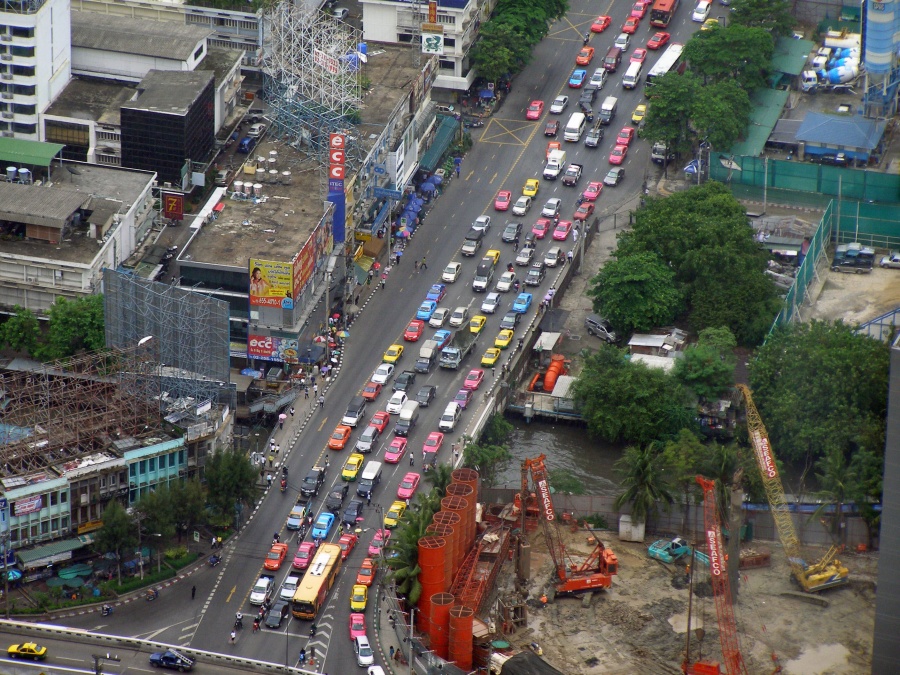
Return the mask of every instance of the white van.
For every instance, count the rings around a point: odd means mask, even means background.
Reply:
[[[354,641],[354,644],[358,666],[364,667],[374,665],[374,653],[366,636],[357,636]]]
[[[580,139],[585,128],[586,122],[586,116],[581,112],[576,112],[571,115],[565,128],[564,135],[564,140],[571,142],[578,142]]]
[[[635,62],[630,64],[623,78],[622,83],[623,88],[628,89],[634,89],[639,82],[642,69],[642,64],[639,62]]]
[[[441,431],[446,432],[452,432],[461,415],[461,407],[456,402],[450,402],[445,409],[440,419],[438,426]]]
[[[700,0],[692,14],[691,20],[694,22],[703,23],[709,16],[712,4],[710,0]]]
[[[382,462],[371,460],[366,464],[360,477],[357,483],[357,495],[361,497],[366,497],[368,493],[372,492],[376,486],[380,483],[382,475]]]
[[[399,414],[399,419],[397,424],[394,429],[394,433],[399,436],[408,436],[412,428],[417,422],[419,414],[419,403],[416,401],[407,401],[403,406]]]

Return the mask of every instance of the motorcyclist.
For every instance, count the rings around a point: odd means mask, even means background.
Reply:
[[[240,628],[244,627],[243,626],[242,619],[243,621],[243,615],[240,611],[236,613],[235,627]]]
[[[317,627],[315,623],[311,623],[310,629],[309,633],[311,638],[316,636],[315,635],[317,630]]]
[[[587,45],[590,39],[590,32],[589,32],[585,34],[583,42],[584,45]]]
[[[113,610],[111,606],[105,603],[102,607],[102,615],[106,616],[107,615],[111,614]]]
[[[280,534],[277,532],[276,531],[273,535],[273,543],[279,543],[280,541]]]
[[[282,475],[285,477],[289,476],[288,475],[288,468],[285,466],[283,466],[282,469]]]

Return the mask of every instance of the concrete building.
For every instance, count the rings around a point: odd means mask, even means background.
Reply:
[[[437,9],[436,23],[443,27],[441,52],[438,56],[439,65],[434,82],[434,88],[466,92],[471,86],[476,76],[467,56],[477,37],[481,23],[487,20],[496,5],[496,0],[441,0]],[[363,10],[363,36],[366,41],[407,44],[414,43],[419,47],[422,24],[429,21],[427,3],[416,4],[397,0],[359,0]]]
[[[4,3],[0,16],[0,136],[39,140],[39,117],[70,80],[70,0],[30,0],[26,2],[15,1]]]

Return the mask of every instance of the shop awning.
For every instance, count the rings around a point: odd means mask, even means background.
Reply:
[[[86,534],[73,538],[65,539],[34,547],[30,549],[17,551],[17,555],[25,568],[39,567],[49,563],[59,555],[69,553],[92,543],[95,539],[94,534]]]
[[[459,123],[454,117],[443,117],[439,116],[441,122],[436,133],[433,143],[423,155],[420,161],[420,168],[428,172],[434,171],[443,155],[449,147],[458,131]]]

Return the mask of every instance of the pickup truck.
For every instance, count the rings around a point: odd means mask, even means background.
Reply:
[[[300,491],[302,496],[311,497],[318,495],[318,493],[325,480],[325,471],[324,467],[318,466],[314,466],[303,480]]]
[[[258,580],[252,588],[249,600],[250,604],[255,606],[259,606],[271,599],[273,592],[275,579],[274,575],[267,575],[265,574],[260,576]]]
[[[437,343],[433,340],[426,340],[420,348],[418,357],[415,363],[414,368],[415,372],[420,373],[429,373],[437,358],[438,354]]]
[[[574,163],[570,163],[563,176],[562,181],[563,185],[570,186],[575,186],[578,182],[581,176],[583,168],[582,165]]]
[[[651,151],[651,160],[657,164],[662,165],[667,163],[675,158],[675,154],[668,151],[667,145],[662,141],[658,141],[653,144]]]
[[[834,258],[831,264],[831,270],[835,272],[843,271],[857,273],[867,273],[872,271],[875,261],[875,253],[873,249],[864,247],[856,242],[837,246]]]
[[[566,152],[562,150],[552,150],[548,156],[548,160],[543,173],[543,177],[548,180],[555,180],[559,175],[562,172],[566,157]]]
[[[650,545],[648,549],[649,556],[666,563],[673,563],[686,556],[690,558],[692,549],[686,540],[680,537],[676,537],[671,540],[659,540]],[[708,566],[709,562],[708,556],[704,553],[697,551],[693,554],[696,560]]]
[[[461,253],[466,256],[473,257],[481,246],[484,235],[484,231],[479,229],[471,228],[466,235],[465,240],[461,248]]]
[[[307,517],[310,511],[310,497],[300,496],[289,514],[286,524],[287,530],[299,530],[304,521]]]
[[[467,354],[471,352],[475,345],[477,337],[476,335],[467,330],[463,329],[455,332],[451,339],[450,343],[441,351],[439,362],[439,367],[444,368],[457,369]]]
[[[279,594],[280,599],[289,601],[292,600],[294,594],[300,582],[301,576],[289,575],[282,584]]]

